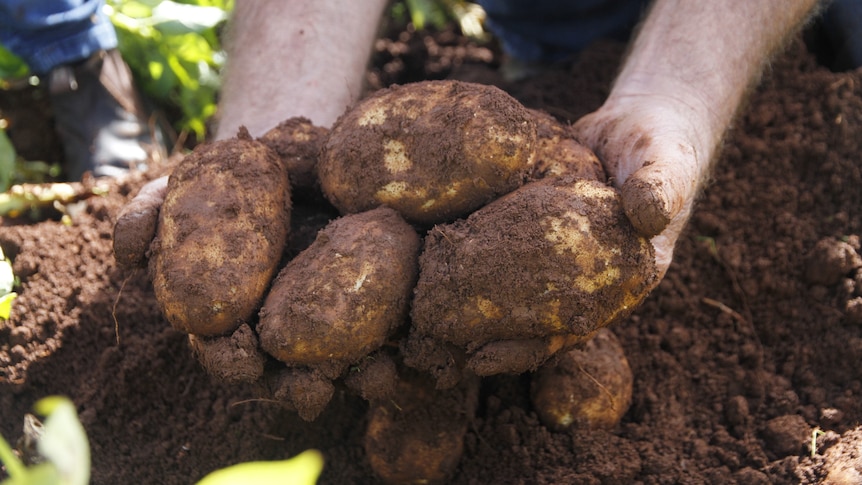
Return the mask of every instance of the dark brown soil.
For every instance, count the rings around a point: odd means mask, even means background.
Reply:
[[[634,375],[632,404],[619,427],[611,431],[551,431],[540,423],[529,402],[530,375],[487,377],[481,383],[478,411],[465,436],[464,454],[450,482],[457,484],[514,483],[817,483],[827,476],[853,484],[859,476],[862,411],[862,275],[832,255],[860,251],[862,195],[862,71],[835,73],[821,67],[800,41],[774,62],[728,136],[714,175],[677,247],[675,259],[665,279],[634,315],[613,327],[625,349]],[[119,271],[110,252],[113,217],[143,182],[138,178],[117,185],[108,196],[88,200],[68,227],[55,220],[26,224],[4,221],[0,241],[22,281],[12,320],[0,325],[0,434],[14,441],[20,436],[23,417],[37,399],[49,394],[66,394],[76,403],[92,445],[93,483],[189,484],[214,469],[242,461],[286,458],[311,447],[322,450],[327,460],[321,484],[375,483],[363,446],[368,404],[354,393],[338,387],[325,411],[311,424],[270,402],[257,400],[255,388],[215,383],[195,360],[185,336],[171,328],[158,311],[146,273]],[[494,80],[494,51],[477,48],[452,35],[422,36],[408,32],[378,42],[370,87],[446,75],[456,67],[462,80]],[[573,67],[505,88],[529,107],[540,108],[572,121],[601,104],[624,47],[598,44]],[[32,96],[32,92],[2,93],[4,116],[15,116],[5,98]],[[465,71],[461,65],[472,60],[492,63]],[[812,448],[812,432],[825,429]]]

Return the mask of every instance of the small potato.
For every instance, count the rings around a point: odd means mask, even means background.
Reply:
[[[457,466],[463,453],[464,437],[477,409],[479,381],[475,377],[462,382],[460,386],[444,391],[435,390],[433,380],[417,373],[401,375],[394,397],[371,404],[364,445],[371,467],[379,478],[386,484],[426,484],[445,483]]]
[[[606,182],[606,176],[601,163],[596,155],[588,148],[577,141],[570,126],[564,125],[549,114],[543,111],[531,109],[530,113],[534,116],[537,128],[537,137],[535,161],[529,175],[530,180],[537,180],[550,177],[570,176],[576,179],[586,179]]]
[[[657,283],[654,252],[649,240],[637,234],[623,212],[617,191],[601,182],[561,177],[530,183],[455,223],[437,226],[426,236],[412,312],[411,339],[433,338],[444,344],[453,344],[467,351],[468,366],[483,375],[504,372],[521,372],[535,368],[551,355],[590,338],[600,329],[631,313]],[[527,341],[524,351],[515,351],[518,341]],[[419,356],[407,355],[406,360],[421,361]]]
[[[394,208],[410,222],[429,225],[461,217],[521,185],[533,160],[536,138],[534,118],[517,100],[495,87],[456,81],[429,81],[388,88],[377,92],[359,103],[339,118],[333,127],[320,155],[318,174],[324,195],[343,213],[356,213],[383,205]]]
[[[633,375],[621,345],[613,332],[606,328],[601,330],[580,349],[572,349],[562,353],[553,361],[539,369],[532,378],[531,393],[533,405],[540,419],[549,428],[560,431],[573,427],[581,429],[612,429],[617,426],[630,406],[633,386]]]
[[[169,178],[166,197],[160,211],[156,237],[151,246],[150,272],[156,299],[162,312],[174,328],[184,332],[204,336],[226,335],[254,316],[275,273],[285,245],[290,225],[290,187],[286,169],[274,152],[241,129],[237,138],[200,145],[179,164]]]
[[[338,370],[378,349],[398,326],[406,321],[409,303],[418,272],[419,235],[394,210],[383,207],[374,210],[337,219],[324,228],[313,243],[285,266],[276,279],[260,313],[258,327],[262,348],[277,359],[290,365],[319,366],[332,378],[337,377]]]
[[[290,176],[293,197],[311,198],[315,193],[319,198],[319,183],[317,177],[317,161],[319,152],[329,132],[327,128],[315,126],[309,119],[302,117],[294,117],[283,121],[263,135],[259,140],[272,149],[282,158]]]

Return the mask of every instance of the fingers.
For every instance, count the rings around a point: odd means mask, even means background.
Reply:
[[[140,191],[121,211],[114,225],[113,244],[114,255],[115,259],[120,266],[127,268],[141,267],[145,265],[150,244],[155,236],[160,208],[166,197],[168,176],[163,176],[146,184]]]
[[[689,111],[652,100],[646,101],[638,97],[633,104],[622,106],[617,103],[608,103],[597,111],[584,117],[574,125],[579,140],[593,150],[602,162],[609,176],[619,188],[625,214],[637,231],[651,240],[656,250],[656,261],[659,271],[663,275],[670,263],[674,244],[686,222],[700,187],[707,174],[714,143],[698,120],[693,119]]]

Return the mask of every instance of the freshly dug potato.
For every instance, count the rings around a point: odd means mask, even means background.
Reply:
[[[287,238],[290,221],[290,187],[286,168],[274,152],[241,129],[236,138],[199,146],[180,163],[169,178],[166,197],[160,212],[156,238],[151,246],[150,273],[158,306],[174,328],[192,334],[207,336],[227,334],[254,316],[275,273]]]
[[[290,181],[294,197],[303,195],[307,197],[320,191],[316,170],[318,155],[329,132],[327,128],[315,126],[309,119],[302,117],[294,117],[283,121],[263,135],[259,140],[275,151],[283,160],[290,176]]]
[[[572,349],[562,353],[552,362],[540,368],[532,378],[531,395],[533,405],[540,419],[549,428],[560,431],[573,427],[581,429],[614,429],[630,406],[633,386],[633,376],[622,347],[615,335],[608,328],[601,330],[581,348]]]
[[[343,213],[356,213],[384,205],[395,209],[410,222],[430,225],[461,217],[521,185],[533,160],[536,138],[534,117],[516,100],[496,87],[455,81],[429,81],[388,88],[377,92],[360,102],[337,120],[320,154],[318,173],[324,195]]]
[[[390,399],[373,403],[370,409],[364,444],[365,450],[372,468],[377,476],[386,484],[425,484],[444,483],[456,468],[463,453],[464,437],[477,409],[479,381],[475,378],[463,381],[460,386],[444,391],[435,390],[433,380],[418,373],[408,373],[399,379],[395,395]]]
[[[657,282],[654,251],[649,241],[637,233],[623,212],[617,191],[601,182],[557,177],[528,184],[472,214],[466,220],[434,227],[425,238],[425,249],[420,258],[420,276],[415,293],[412,315],[411,339],[430,339],[463,348],[467,355],[467,367],[481,375],[509,372],[521,372],[537,368],[551,355],[590,338],[600,329],[631,313]],[[420,364],[425,358],[407,353],[406,360]],[[430,348],[419,345],[405,348]]]
[[[336,219],[320,232],[312,244],[284,267],[276,279],[260,313],[260,319],[257,327],[263,350],[288,365],[317,367],[332,378],[337,378],[344,368],[379,348],[398,326],[406,321],[410,299],[417,276],[420,239],[416,231],[392,209],[382,207],[373,210]]]
[[[537,137],[535,161],[529,175],[530,180],[537,180],[550,177],[570,176],[577,179],[584,179],[606,181],[606,175],[599,159],[591,150],[577,141],[570,126],[563,125],[547,112],[531,109],[530,112],[534,117],[537,129]]]

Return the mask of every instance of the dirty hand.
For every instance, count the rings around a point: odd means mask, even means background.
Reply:
[[[113,246],[116,261],[125,268],[133,268],[146,266],[149,247],[156,234],[159,210],[166,197],[168,176],[163,176],[147,183],[133,199],[121,210],[114,225]]]
[[[592,149],[602,162],[611,181],[620,189],[624,211],[637,230],[643,235],[651,238],[655,251],[659,277],[663,277],[672,259],[674,245],[690,214],[695,199],[708,171],[713,146],[703,122],[697,118],[691,104],[678,99],[660,96],[626,95],[611,98],[598,110],[580,119],[574,126],[580,141]]]

